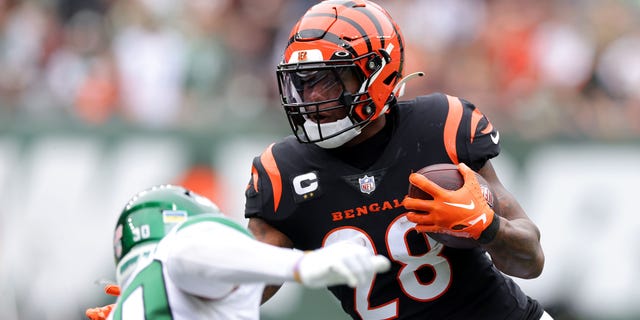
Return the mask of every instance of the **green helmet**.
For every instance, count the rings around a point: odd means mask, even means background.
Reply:
[[[182,187],[173,185],[159,185],[141,192],[132,197],[122,211],[117,222],[114,234],[114,254],[118,284],[133,270],[140,256],[147,255],[155,249],[155,245],[177,224],[192,216],[208,213],[222,214],[217,206],[208,199]]]

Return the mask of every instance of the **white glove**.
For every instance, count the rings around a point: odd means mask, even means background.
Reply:
[[[389,260],[385,257],[381,255],[374,255],[368,248],[351,241],[341,241],[307,253],[298,261],[294,274],[295,279],[307,287],[316,288],[331,286],[341,284],[346,284],[351,287],[355,287],[361,284],[369,283],[375,274],[389,270],[390,266]]]

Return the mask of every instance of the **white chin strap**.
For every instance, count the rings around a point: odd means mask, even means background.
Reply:
[[[350,118],[345,116],[345,118],[329,123],[324,123],[320,124],[318,129],[318,124],[307,119],[304,123],[304,128],[310,140],[315,140],[320,139],[320,130],[323,136],[329,136],[354,125]],[[358,128],[353,128],[333,137],[322,141],[315,142],[315,144],[322,148],[329,149],[336,148],[355,138],[362,131]]]

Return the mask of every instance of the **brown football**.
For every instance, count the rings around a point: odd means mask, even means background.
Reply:
[[[455,164],[441,163],[427,166],[415,172],[426,177],[443,188],[450,190],[456,190],[463,186],[464,181],[462,176],[458,170]],[[457,237],[442,233],[428,233],[429,237],[441,243],[446,246],[456,248],[472,248],[480,245],[475,239]],[[487,182],[481,175],[476,174],[477,178],[489,205],[493,208],[494,202],[494,198]],[[408,192],[408,195],[413,198],[427,199],[430,200],[434,198],[431,195],[410,184]]]

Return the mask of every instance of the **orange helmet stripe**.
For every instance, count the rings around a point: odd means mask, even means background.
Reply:
[[[385,49],[386,43],[385,31],[377,16],[373,14],[370,10],[365,10],[354,2],[335,1],[325,1],[325,3],[337,5],[330,8],[334,10],[327,10],[327,7],[322,7],[305,15],[295,26],[289,40],[289,45],[295,41],[297,37],[312,37],[317,38],[321,37],[337,45],[342,45],[349,44],[341,38],[350,36],[343,34],[337,35],[329,32],[323,28],[328,25],[324,19],[338,19],[333,24],[342,23],[342,26],[331,25],[331,28],[337,28],[344,30],[354,29],[356,33],[352,34],[362,38],[367,47],[367,52],[374,51],[370,34],[378,34],[377,38],[380,42],[380,47]],[[397,28],[391,17],[385,15],[394,29],[387,31],[399,35]],[[399,50],[403,50],[403,45],[401,37],[397,36],[400,46]],[[337,10],[337,6],[342,8],[336,18]],[[375,29],[375,33],[366,31]],[[316,37],[312,36],[316,32]],[[326,10],[322,13],[322,9]]]

